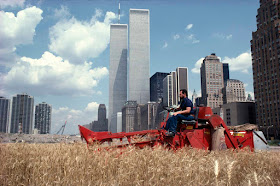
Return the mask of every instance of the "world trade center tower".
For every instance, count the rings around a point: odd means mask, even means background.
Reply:
[[[127,24],[112,24],[110,28],[110,57],[109,80],[109,123],[108,130],[115,132],[116,127],[117,123],[112,122],[112,117],[118,113],[116,112],[121,112],[123,106],[127,100],[127,55],[128,35]]]
[[[146,104],[150,99],[150,85],[149,81],[150,75],[150,25],[149,10],[145,9],[130,9],[129,20],[129,85],[128,90],[129,96],[129,100],[137,101],[138,104]]]

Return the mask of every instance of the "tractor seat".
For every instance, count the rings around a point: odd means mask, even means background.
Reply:
[[[197,107],[193,109],[194,119],[195,120],[182,120],[181,124],[182,122],[182,124],[191,125],[195,125],[197,123],[198,119],[199,107]]]

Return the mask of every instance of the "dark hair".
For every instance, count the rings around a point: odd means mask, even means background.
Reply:
[[[181,90],[184,95],[185,93],[188,98],[188,93],[186,89],[181,89],[180,92]]]

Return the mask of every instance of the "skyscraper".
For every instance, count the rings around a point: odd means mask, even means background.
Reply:
[[[201,79],[202,99],[203,104],[212,108],[214,108],[218,107],[223,104],[223,97],[222,90],[224,86],[223,65],[215,54],[216,53],[212,53],[211,55],[205,57],[202,64],[200,69]]]
[[[105,123],[107,118],[106,117],[106,108],[105,104],[99,104],[98,111],[98,121],[101,122]]]
[[[234,102],[244,102],[246,101],[245,90],[244,83],[239,80],[233,79],[228,79],[224,89],[223,96],[224,100],[224,104]]]
[[[179,94],[181,89],[186,89],[188,92],[188,71],[187,67],[179,67],[174,71],[170,72],[170,75],[166,76],[163,81],[163,105],[166,106],[178,105],[180,101],[180,99]]]
[[[110,128],[108,125],[108,119],[106,117],[106,108],[105,104],[99,104],[98,111],[98,117],[97,121],[94,121],[89,124],[90,131],[91,130],[97,132],[103,131],[107,131],[111,129]],[[114,116],[113,114],[111,119],[113,120],[114,123]],[[113,125],[112,125],[111,127],[118,127]],[[113,131],[112,130],[110,131],[115,132],[117,131]]]
[[[109,129],[111,125],[117,125],[117,123],[115,122],[112,123],[111,121],[115,121],[117,120],[111,120],[112,116],[117,114],[117,112],[121,112],[123,106],[127,100],[127,55],[128,35],[127,24],[112,24],[110,28],[110,57],[109,80]]]
[[[21,132],[26,134],[30,134],[32,133],[33,123],[34,103],[34,99],[33,97],[26,94],[19,94],[15,96],[14,96],[12,100],[12,109],[11,118],[10,133],[16,133]]]
[[[130,132],[134,131],[134,126],[136,122],[137,110],[137,106],[138,106],[136,101],[127,101],[123,108],[122,109],[122,131],[125,132]]]
[[[170,74],[168,73],[156,72],[150,79],[150,97],[151,101],[156,101],[156,102],[163,98],[163,79],[168,75]]]
[[[227,81],[230,77],[229,74],[229,64],[227,63],[223,63],[223,77],[225,85]]]
[[[176,96],[177,98],[177,102],[181,100],[180,99],[179,94],[181,89],[186,89],[188,92],[188,68],[186,67],[179,67],[176,69],[177,81],[177,92]]]
[[[280,122],[280,101],[279,97],[280,79],[280,39],[280,33],[279,24],[280,20],[279,16],[280,12],[280,1],[260,0],[260,8],[258,9],[257,20],[257,31],[253,32],[252,35],[251,45],[253,74],[254,88],[255,102],[256,108],[256,122],[264,132],[268,132],[270,137],[272,134],[274,137],[279,138]]]
[[[129,92],[129,100],[133,100],[140,104],[146,104],[150,99],[150,84],[149,80],[150,74],[149,76],[150,70],[150,23],[149,10],[145,9],[130,9],[129,20]]]
[[[7,99],[3,97],[0,97],[0,132],[8,133],[9,121],[10,105],[10,99]]]
[[[34,128],[38,129],[39,133],[42,134],[49,134],[51,129],[51,115],[52,109],[51,105],[48,104],[44,102],[43,103],[37,104],[35,108],[35,123]]]
[[[177,105],[177,104],[179,100],[178,95],[177,97],[178,93],[178,87],[177,78],[178,80],[177,76],[177,72],[175,71],[173,71],[169,74],[171,74],[171,79],[172,83],[171,88],[169,97],[172,99],[172,104],[168,106],[176,105]]]
[[[173,79],[172,75],[167,75],[163,80],[163,105],[166,106],[170,106],[174,105],[173,100]]]

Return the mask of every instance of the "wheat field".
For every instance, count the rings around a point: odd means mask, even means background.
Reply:
[[[123,149],[96,150],[97,146],[88,149],[86,145],[82,143],[68,144],[61,143],[55,144],[37,144],[18,143],[14,144],[0,144],[0,185],[107,185],[280,185],[280,163],[279,152],[263,152],[255,153],[248,151],[234,151],[228,150],[220,152],[212,152],[187,148],[176,151],[167,150],[161,147],[153,149],[149,148],[141,149],[130,147]]]

